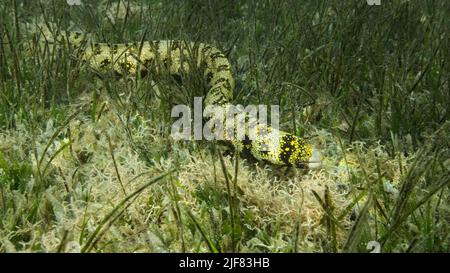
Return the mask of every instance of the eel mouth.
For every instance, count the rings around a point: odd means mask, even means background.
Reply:
[[[322,156],[319,150],[315,148],[313,148],[313,151],[311,156],[308,161],[308,168],[311,169],[320,169],[322,166]]]

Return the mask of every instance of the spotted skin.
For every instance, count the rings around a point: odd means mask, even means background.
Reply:
[[[90,67],[101,73],[105,73],[112,70],[116,74],[123,76],[132,76],[139,72],[142,77],[151,73],[155,74],[170,73],[178,82],[182,82],[181,75],[188,73],[193,61],[196,66],[203,69],[203,74],[208,92],[204,100],[204,105],[228,105],[233,99],[233,92],[235,84],[230,63],[224,54],[218,49],[210,45],[183,41],[174,41],[168,40],[121,44],[93,43],[84,35],[80,33],[67,33],[59,37],[60,41],[68,42],[72,47],[78,47],[82,61],[88,63]],[[304,140],[294,135],[261,124],[251,129],[254,137],[250,140],[247,135],[244,140],[230,140],[234,147],[239,151],[245,154],[250,154],[257,159],[267,161],[275,165],[300,167],[305,169],[313,153],[313,147]]]

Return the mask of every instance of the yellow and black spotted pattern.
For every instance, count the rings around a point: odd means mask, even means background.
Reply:
[[[100,73],[113,72],[119,76],[135,75],[139,72],[142,77],[151,74],[155,75],[166,73],[178,78],[187,73],[194,67],[199,68],[206,83],[208,91],[204,99],[204,105],[227,105],[233,100],[233,92],[235,84],[230,63],[224,54],[216,48],[207,44],[182,41],[153,41],[137,43],[113,44],[92,42],[87,37],[80,33],[66,33],[63,35],[59,35],[57,41],[64,42],[77,51],[77,56],[92,68]],[[258,125],[253,129],[257,131],[253,136],[257,136],[250,140],[247,136],[244,141],[233,140],[232,144],[240,151],[250,154],[257,159],[267,161],[273,164],[286,166],[307,167],[311,160],[318,160],[313,157],[313,146],[296,136],[270,127],[266,125]]]

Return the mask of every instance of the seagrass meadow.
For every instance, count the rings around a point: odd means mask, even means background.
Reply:
[[[450,0],[381,1],[380,5],[370,5],[365,1],[224,0],[190,1],[107,1],[8,0],[0,2],[0,252],[450,252],[450,72]],[[44,28],[59,33],[77,31],[100,43],[121,43],[166,40],[180,40],[207,43],[221,50],[230,62],[236,84],[233,103],[245,105],[280,105],[280,128],[306,140],[321,151],[322,163],[320,170],[276,166],[241,155],[226,145],[213,141],[174,141],[171,137],[171,108],[176,104],[192,105],[193,97],[205,90],[200,75],[194,71],[180,82],[170,77],[137,76],[131,79],[106,73],[100,75],[79,58],[73,48],[51,42],[44,37]]]

